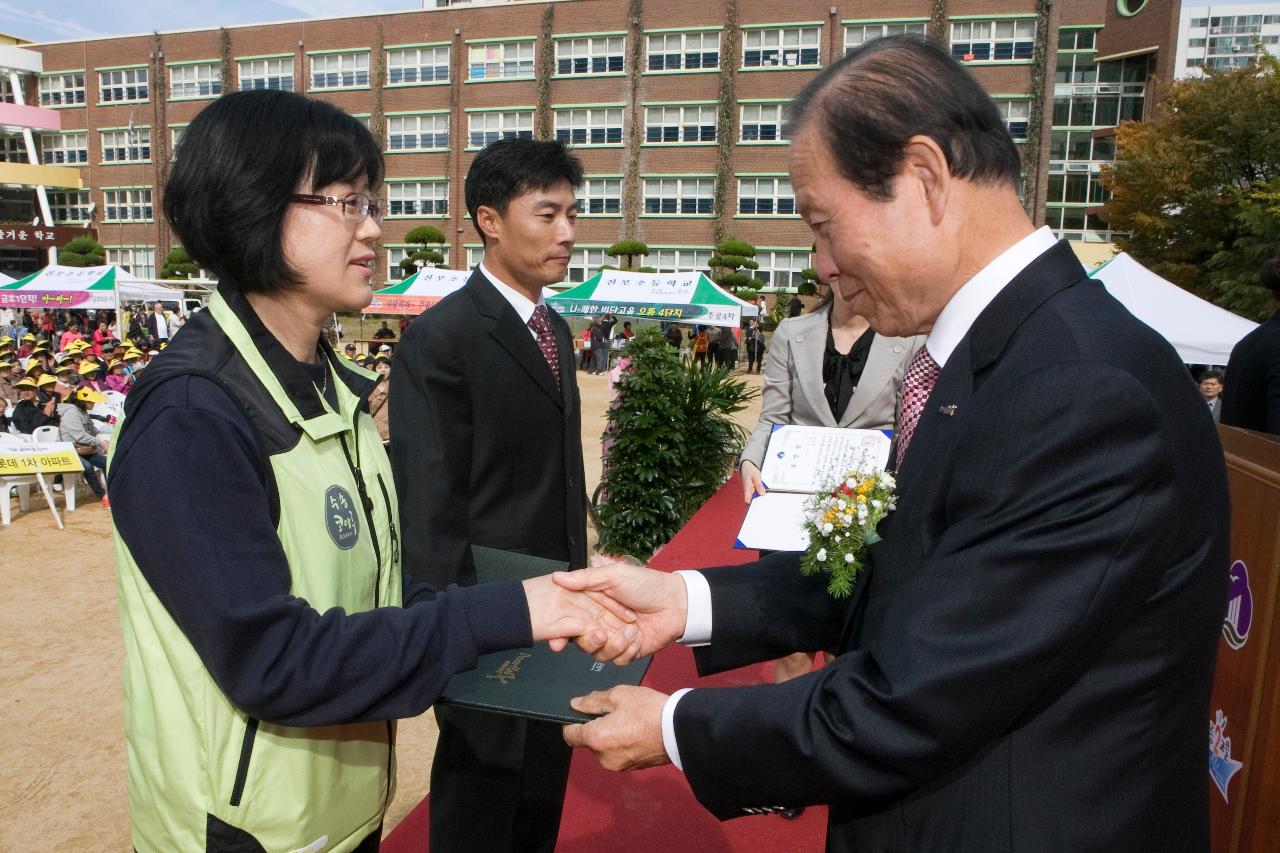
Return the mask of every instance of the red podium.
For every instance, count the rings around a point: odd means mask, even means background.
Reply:
[[[1232,514],[1231,537],[1231,574],[1209,715],[1209,792],[1213,851],[1219,853],[1274,850],[1280,840],[1280,627],[1276,624],[1280,582],[1280,442],[1275,437],[1226,426],[1219,429],[1227,461]]]

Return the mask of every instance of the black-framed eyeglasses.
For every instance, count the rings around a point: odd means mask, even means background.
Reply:
[[[358,225],[367,217],[372,217],[375,222],[381,224],[387,212],[387,200],[372,198],[362,193],[352,193],[339,197],[311,194],[294,194],[290,200],[296,203],[316,205],[335,205],[340,207],[343,219],[349,224]]]

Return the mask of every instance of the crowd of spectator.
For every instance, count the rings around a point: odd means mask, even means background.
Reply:
[[[127,396],[140,373],[185,321],[180,312],[169,312],[158,302],[150,309],[138,302],[124,312],[125,337],[121,339],[114,312],[0,310],[0,430],[30,436],[42,427],[57,427],[59,440],[73,444],[82,461],[85,482],[106,508],[109,504],[99,471],[105,470],[109,436],[120,410],[107,404]]]

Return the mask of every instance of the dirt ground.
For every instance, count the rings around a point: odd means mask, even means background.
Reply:
[[[13,500],[14,523],[0,530],[6,594],[0,605],[0,634],[5,643],[0,667],[0,852],[130,850],[121,687],[123,651],[116,596],[110,512],[101,508],[85,491],[76,512],[65,514],[66,529],[60,532],[42,500],[33,497],[31,510],[23,515]],[[400,723],[398,739],[398,792],[385,821],[388,832],[426,795],[437,730],[431,713]],[[610,396],[606,377],[577,373],[583,399],[583,441],[588,491],[593,491],[600,475],[600,437]],[[737,419],[749,428],[756,422],[759,399]],[[754,387],[760,387],[760,376],[743,376]]]

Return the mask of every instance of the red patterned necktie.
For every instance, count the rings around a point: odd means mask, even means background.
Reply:
[[[549,318],[549,312],[545,304],[539,304],[535,308],[532,316],[528,322],[529,327],[534,331],[538,345],[545,359],[558,386],[560,382],[560,370],[557,343]]]
[[[897,455],[896,466],[900,468],[908,446],[941,369],[929,353],[926,347],[922,347],[915,355],[909,365],[903,379],[903,395],[898,419],[897,438]]]

